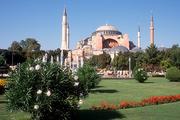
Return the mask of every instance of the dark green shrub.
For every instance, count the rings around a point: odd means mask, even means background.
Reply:
[[[173,82],[180,81],[180,70],[179,69],[175,67],[172,67],[168,69],[167,68],[166,77],[168,80]]]
[[[142,68],[137,68],[137,66],[133,72],[135,80],[136,80],[141,83],[142,83],[147,80],[148,76],[147,77],[147,72]]]
[[[86,95],[90,89],[95,88],[98,84],[100,81],[100,77],[97,73],[95,69],[89,65],[84,65],[84,66],[79,68],[77,71],[77,73],[76,73],[79,79],[80,87],[81,87],[81,91],[83,91],[83,94]]]
[[[31,113],[32,117],[32,119],[37,120],[68,120],[72,118],[72,113],[78,108],[79,94],[81,94],[77,90],[77,86],[73,85],[75,84],[74,76],[73,78],[71,71],[68,69],[62,68],[58,65],[56,64],[44,63],[31,63],[33,64],[28,63],[24,63],[15,71],[11,73],[7,86],[8,91],[7,89],[6,95],[8,100],[8,108],[11,110],[20,110]]]

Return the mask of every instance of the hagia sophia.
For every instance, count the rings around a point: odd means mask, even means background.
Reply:
[[[84,60],[85,58],[87,59],[93,56],[94,55],[99,55],[104,53],[102,52],[105,52],[111,56],[111,59],[113,59],[115,54],[119,53],[120,52],[128,52],[128,51],[132,52],[141,51],[140,40],[141,36],[140,35],[140,27],[137,33],[137,41],[138,45],[136,46],[130,41],[129,36],[126,32],[125,34],[118,30],[115,26],[108,24],[103,25],[97,28],[91,35],[92,36],[87,36],[86,39],[78,41],[76,46],[77,47],[71,50],[69,48],[70,39],[69,41],[70,36],[68,19],[67,16],[67,11],[65,7],[62,19],[62,31],[61,48],[62,52],[64,50],[68,51],[68,53],[67,58],[62,58],[63,55],[61,55],[61,64],[68,66],[70,66],[72,68],[77,68],[83,65]],[[150,26],[150,44],[154,44],[154,25],[153,16],[151,17]],[[131,46],[134,45],[133,47]]]

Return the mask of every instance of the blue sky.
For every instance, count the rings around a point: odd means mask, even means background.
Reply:
[[[155,44],[159,47],[161,46],[170,47],[174,44],[180,44],[180,0],[0,0],[0,48],[7,48],[11,45],[12,41],[19,41],[24,40],[27,38],[35,38],[41,45],[41,49],[47,50],[52,49],[56,49],[60,47],[61,41],[61,23],[63,11],[64,7],[68,8],[67,9],[71,35],[70,38],[70,47],[71,49],[75,48],[76,42],[91,35],[99,26],[107,24],[111,24],[115,26],[123,33],[128,33],[131,41],[137,44],[137,34],[138,26],[142,27],[141,28],[141,42],[142,48],[146,48],[149,44],[149,33],[150,17],[153,13],[154,17],[155,29]]]

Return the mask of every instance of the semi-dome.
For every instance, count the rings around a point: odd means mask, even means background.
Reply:
[[[122,34],[115,26],[106,24],[106,25],[101,26],[97,28],[95,32],[92,33],[92,35],[100,34],[103,35],[121,35]]]
[[[124,46],[116,46],[118,47],[114,47],[109,50],[112,52],[120,52],[124,53],[130,51]]]
[[[96,31],[102,31],[106,30],[113,31],[120,31],[114,26],[110,25],[106,24],[106,25],[101,26],[96,29]]]

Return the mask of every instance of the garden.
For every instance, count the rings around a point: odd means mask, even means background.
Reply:
[[[180,110],[179,108],[180,106],[180,102],[174,102],[162,104],[150,105],[138,107],[124,109],[110,110],[96,110],[92,109],[94,105],[95,106],[99,106],[102,104],[109,104],[118,105],[123,101],[130,101],[137,102],[150,97],[155,96],[162,96],[179,95],[180,87],[179,88],[180,84],[179,82],[170,82],[166,79],[157,77],[159,78],[150,78],[144,83],[139,83],[133,79],[120,80],[116,79],[112,80],[105,79],[101,81],[99,85],[95,88],[90,90],[89,96],[83,99],[83,104],[80,105],[80,109],[76,114],[76,119],[81,120],[99,120],[103,119],[104,120],[108,120],[112,119],[115,120],[122,119],[127,120],[125,119],[136,120],[145,120],[143,119],[152,120],[159,119],[168,120],[172,119],[174,120],[178,120],[180,116],[179,114]],[[30,114],[21,111],[17,112],[7,112],[6,109],[7,102],[3,94],[0,97],[0,119],[3,120],[8,120],[12,119],[21,120],[29,120],[30,118]]]

